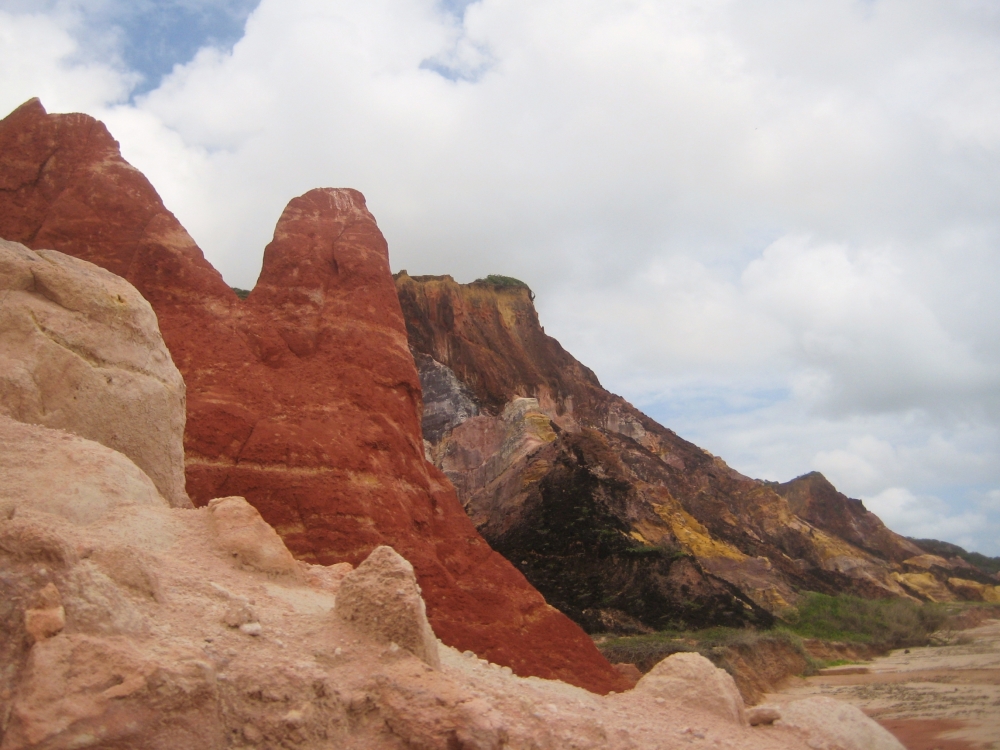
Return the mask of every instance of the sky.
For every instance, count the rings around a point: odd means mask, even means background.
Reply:
[[[494,272],[519,278],[533,287],[542,325],[611,389],[748,476],[781,481],[818,470],[902,534],[946,540],[1000,556],[1000,4],[992,0],[365,0],[0,0],[0,109],[6,112],[37,95],[50,112],[84,111],[106,122],[130,162],[140,168],[231,285],[252,288],[275,223],[287,200],[317,186],[361,189],[389,243],[392,268],[416,274],[450,274],[464,283]]]

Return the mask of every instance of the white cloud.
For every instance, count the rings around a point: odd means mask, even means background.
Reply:
[[[93,61],[81,54],[80,46],[70,32],[71,24],[69,19],[38,14],[12,14],[0,10],[0,107],[5,113],[33,97],[42,98],[46,105],[56,111],[100,111],[105,104],[124,100],[137,76],[123,70],[114,59],[106,62]]]
[[[994,555],[1000,554],[1000,544],[996,542],[1000,527],[1000,512],[991,515],[973,510],[957,513],[938,498],[931,496],[917,496],[905,488],[890,487],[866,501],[866,506],[898,533],[915,538],[947,539],[972,550]]]
[[[750,300],[768,310],[793,331],[795,360],[805,366],[818,369],[830,375],[824,399],[827,405],[842,411],[899,411],[912,408],[952,405],[954,400],[975,392],[995,392],[1000,383],[1000,369],[977,360],[966,343],[958,340],[945,329],[929,305],[901,279],[902,273],[887,251],[871,250],[852,253],[846,246],[831,244],[816,246],[801,238],[789,237],[768,246],[760,258],[750,263],[742,276]]]
[[[9,108],[38,93],[51,111],[81,108],[102,117],[231,284],[252,286],[275,221],[288,198],[320,184],[361,188],[390,243],[393,266],[417,273],[451,273],[463,281],[497,271],[523,278],[535,289],[546,329],[611,386],[748,474],[783,479],[819,467],[848,493],[875,499],[892,490],[941,501],[883,502],[918,517],[965,518],[1000,481],[1000,273],[1000,12],[994,4],[905,0],[802,2],[491,0],[451,5],[430,0],[262,0],[233,49],[204,48],[149,93],[123,105],[130,84],[107,41],[89,42],[52,3],[50,15],[5,14],[0,32],[17,31],[0,54],[23,65],[21,78],[0,67],[0,96]]]

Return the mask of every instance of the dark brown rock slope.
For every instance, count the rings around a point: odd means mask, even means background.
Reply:
[[[454,484],[467,511],[488,541],[523,571],[548,599],[591,630],[693,625],[762,623],[794,604],[802,590],[880,597],[914,594],[926,598],[943,598],[906,584],[906,561],[918,552],[866,510],[838,494],[829,504],[819,481],[810,484],[816,499],[794,492],[794,508],[776,487],[741,475],[720,460],[653,421],[623,399],[603,389],[593,372],[578,362],[541,329],[528,287],[481,281],[462,285],[447,276],[410,277],[405,271],[396,275],[397,290],[426,393],[424,430],[430,456]]]
[[[835,535],[866,551],[893,562],[900,562],[925,552],[906,538],[889,530],[875,514],[867,510],[861,500],[850,498],[839,492],[820,472],[811,472],[785,483],[770,485],[786,499],[792,512],[816,527]]]
[[[186,471],[188,492],[196,505],[224,495],[244,495],[279,532],[295,555],[314,563],[359,562],[377,545],[390,545],[414,564],[433,626],[444,642],[512,667],[519,674],[558,678],[600,692],[621,688],[622,680],[578,627],[546,603],[536,590],[474,530],[445,477],[424,459],[420,428],[421,390],[389,269],[386,243],[360,193],[349,190],[316,189],[289,202],[266,249],[259,283],[245,302],[241,302],[159,198],[145,177],[121,158],[117,144],[101,123],[82,114],[50,115],[33,99],[0,122],[0,237],[85,258],[127,279],[148,299],[156,313],[164,340],[187,385]]]
[[[793,512],[818,528],[838,536],[875,555],[894,563],[892,577],[907,593],[919,598],[943,601],[954,599],[980,601],[1000,601],[1000,589],[994,589],[998,579],[990,569],[973,563],[976,559],[957,546],[943,543],[927,544],[901,536],[889,530],[875,514],[867,510],[861,500],[850,498],[839,492],[820,472],[812,472],[785,483],[772,485],[777,492],[787,499]],[[989,558],[980,555],[981,562],[988,564]]]

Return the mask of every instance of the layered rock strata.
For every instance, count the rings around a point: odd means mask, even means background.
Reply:
[[[152,304],[166,345],[187,385],[187,426],[184,436],[187,490],[196,506],[220,496],[244,496],[279,533],[296,557],[313,563],[361,562],[376,546],[390,545],[412,563],[425,598],[430,622],[444,642],[512,667],[516,673],[563,679],[602,693],[625,684],[579,628],[547,603],[516,569],[491,549],[471,524],[446,479],[425,461],[420,425],[421,391],[389,269],[386,244],[360,193],[348,190],[317,189],[289,202],[266,249],[258,285],[242,302],[211,265],[142,175],[122,159],[115,141],[101,123],[85,115],[47,115],[38,100],[29,101],[0,123],[0,236],[37,248],[51,248],[94,263],[128,280]]]
[[[455,485],[467,512],[492,546],[509,558],[551,601],[591,630],[639,631],[650,628],[728,624],[764,624],[796,603],[799,591],[844,592],[867,597],[908,596],[935,598],[907,578],[906,563],[917,548],[891,531],[859,504],[808,478],[779,487],[742,476],[720,460],[656,423],[623,399],[603,389],[594,374],[543,332],[528,287],[482,281],[460,285],[448,276],[411,277],[404,271],[396,275],[396,285],[412,348],[424,380],[458,385],[435,388],[434,430],[426,429],[429,455]]]
[[[867,510],[861,500],[850,498],[840,492],[820,473],[812,472],[785,483],[770,485],[787,500],[793,512],[817,528],[846,540],[852,544],[892,563],[890,578],[908,594],[919,599],[936,602],[965,601],[1000,602],[1000,589],[997,585],[997,576],[954,554],[948,557],[927,553],[919,544],[889,530],[876,515]]]
[[[517,677],[507,668],[435,642],[437,665],[388,639],[379,621],[345,617],[340,602],[351,579],[366,566],[386,571],[355,586],[350,608],[374,612],[395,598],[400,582],[414,590],[416,579],[396,576],[399,565],[369,558],[338,585],[321,585],[323,567],[297,562],[293,569],[246,564],[231,554],[231,538],[243,529],[244,512],[213,520],[211,507],[172,510],[160,495],[127,503],[134,475],[142,471],[119,453],[82,438],[70,445],[62,432],[20,423],[47,465],[69,465],[80,450],[120,457],[103,465],[105,488],[118,498],[113,515],[87,507],[101,498],[82,498],[69,518],[56,508],[34,506],[41,494],[11,496],[0,486],[0,498],[18,503],[14,517],[0,516],[0,624],[5,636],[0,642],[0,747],[4,750],[98,747],[114,750],[213,750],[258,747],[455,750],[498,750],[505,748],[621,750],[744,748],[748,750],[806,750],[844,732],[818,715],[808,727],[748,727],[730,677],[698,656],[696,664],[665,664],[627,693],[601,696],[561,682]],[[392,637],[406,643],[425,643],[428,621],[396,619]],[[879,727],[864,719],[849,740],[830,747],[859,750]],[[241,498],[226,498],[225,505],[252,510]],[[0,416],[0,437],[12,420]],[[64,483],[76,480],[71,471],[60,476]],[[783,710],[795,717],[795,703]]]
[[[892,562],[899,562],[924,553],[919,547],[904,537],[889,530],[877,516],[866,509],[862,501],[850,498],[839,492],[820,472],[811,472],[785,483],[770,485],[787,501],[792,512],[815,527],[844,539],[855,546]]]

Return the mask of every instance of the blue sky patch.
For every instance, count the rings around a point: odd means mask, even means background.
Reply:
[[[220,0],[204,2],[193,0],[157,0],[137,4],[120,6],[118,18],[107,19],[121,28],[124,33],[121,54],[128,67],[142,74],[144,79],[133,93],[140,94],[156,88],[164,76],[170,73],[174,65],[189,62],[199,49],[206,46],[228,49],[242,37],[246,19],[258,4],[260,0]]]

